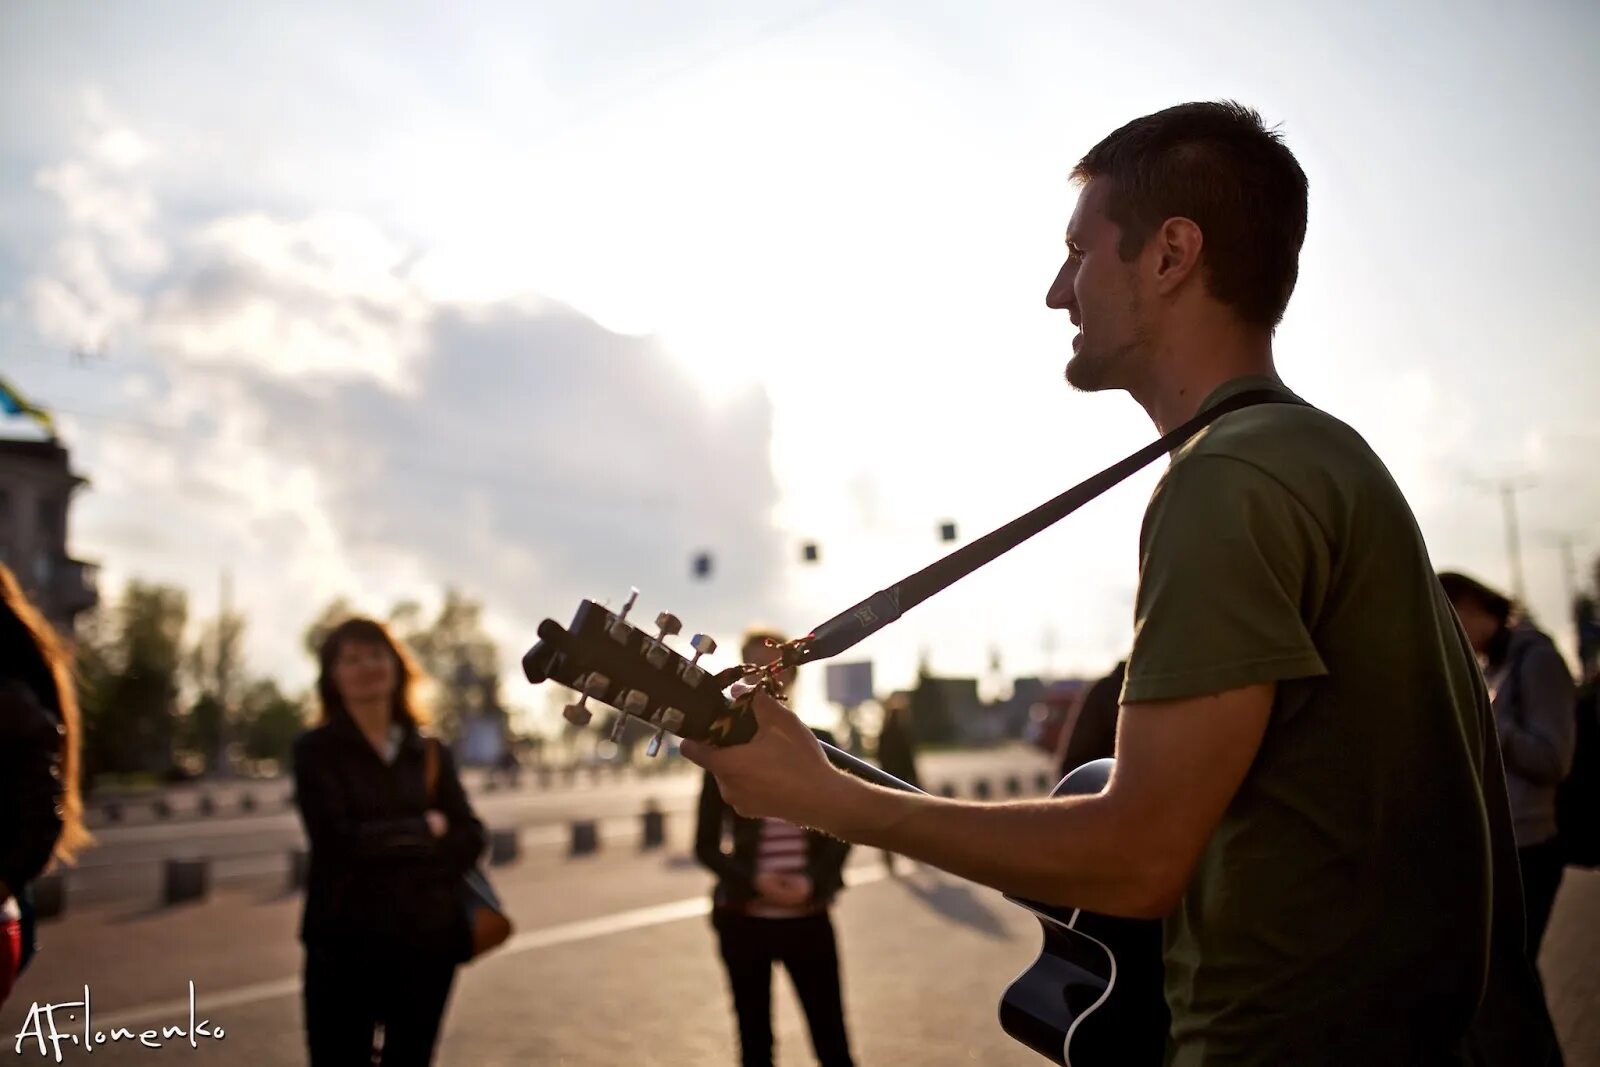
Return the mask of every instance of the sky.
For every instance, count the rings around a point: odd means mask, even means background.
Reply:
[[[299,687],[311,678],[300,634],[335,596],[378,614],[402,598],[436,606],[448,584],[481,601],[505,656],[510,704],[545,707],[514,667],[544,617],[567,621],[581,596],[618,603],[637,585],[641,616],[668,609],[729,646],[753,623],[801,632],[948,552],[937,526],[953,520],[965,544],[1153,438],[1148,418],[1125,394],[1079,394],[1061,380],[1074,329],[1043,303],[1076,195],[1066,176],[1087,148],[1127,120],[1188,99],[1238,99],[1279,129],[1310,177],[1310,219],[1298,286],[1275,342],[1280,374],[1303,396],[1351,424],[1374,446],[1411,500],[1435,563],[1511,585],[1499,481],[1513,479],[1528,603],[1571,654],[1561,538],[1570,538],[1581,578],[1600,549],[1600,402],[1596,171],[1600,169],[1600,11],[1590,4],[1384,4],[708,3],[219,5],[184,1],[110,6],[68,1],[5,4],[0,27],[0,373],[55,414],[77,469],[89,477],[71,512],[71,551],[98,564],[108,599],[134,578],[185,587],[196,622],[215,613],[224,571],[247,618],[249,667]],[[912,682],[919,656],[941,675],[1071,673],[1104,673],[1130,641],[1139,521],[1160,469],[1153,466],[847,654],[874,660],[880,692]],[[820,715],[821,677],[801,682],[802,706]],[[705,581],[689,569],[700,550],[714,559]]]

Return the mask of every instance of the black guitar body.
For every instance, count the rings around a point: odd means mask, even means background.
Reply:
[[[1170,1019],[1163,992],[1162,935],[1160,921],[1108,917],[1085,911],[1057,908],[1022,899],[1006,898],[1034,913],[1043,927],[1044,941],[1039,958],[1006,989],[999,1006],[999,1023],[1010,1036],[1062,1067],[1159,1067],[1163,1063]],[[1087,763],[1064,778],[1051,795],[1060,796],[1099,793],[1105,786],[1114,763],[1108,758]]]

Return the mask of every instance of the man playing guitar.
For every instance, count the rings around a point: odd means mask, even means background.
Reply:
[[[1277,378],[1271,340],[1295,285],[1307,216],[1307,179],[1292,153],[1254,112],[1230,103],[1193,103],[1133,120],[1094,147],[1073,172],[1082,189],[1066,234],[1067,257],[1046,298],[1078,327],[1065,377],[1079,391],[1127,390],[1163,433],[1243,390],[1278,389],[1285,399],[1227,413],[1175,452],[1149,504],[1140,538],[1140,579],[1111,780],[1101,794],[992,804],[892,791],[832,769],[808,728],[776,699],[756,693],[754,740],[724,749],[686,740],[681,750],[717,777],[724,798],[745,816],[771,816],[908,856],[1019,897],[1110,915],[1163,920],[1171,1065],[1555,1063],[1554,1036],[1521,948],[1522,905],[1503,777],[1483,677],[1439,583],[1412,511],[1381,461],[1348,425],[1298,400]]]

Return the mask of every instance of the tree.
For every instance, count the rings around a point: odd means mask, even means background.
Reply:
[[[115,771],[115,738],[109,710],[112,706],[116,676],[113,619],[111,610],[103,606],[80,616],[76,619],[73,661],[83,733],[82,748],[82,787],[86,795],[92,793],[95,775],[101,771]]]
[[[260,679],[251,683],[242,695],[238,717],[243,751],[248,758],[255,760],[272,760],[281,764],[289,759],[295,737],[306,728],[305,702],[285,696],[272,679]]]
[[[501,700],[497,645],[482,627],[482,605],[447,587],[439,613],[431,623],[423,625],[421,607],[411,600],[396,605],[390,615],[390,627],[397,637],[404,640],[436,687],[438,700],[434,709],[437,728],[445,736],[454,737],[469,720],[486,719],[497,727],[504,739],[507,715]]]
[[[109,618],[97,614],[80,629],[79,654],[80,697],[85,733],[86,764],[92,773],[130,771],[162,772],[172,767],[182,663],[182,639],[187,620],[187,599],[182,589],[130,580]]]
[[[206,624],[186,660],[185,673],[196,695],[178,733],[181,745],[200,756],[209,772],[223,772],[229,768],[229,753],[234,741],[230,719],[246,680],[243,646],[245,619],[241,613],[226,610]]]

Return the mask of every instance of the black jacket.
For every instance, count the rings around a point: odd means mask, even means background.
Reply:
[[[759,844],[761,820],[742,817],[724,801],[714,777],[706,772],[699,800],[695,851],[698,861],[718,877],[712,897],[715,905],[738,908],[756,898],[754,883],[756,851]],[[809,828],[806,832],[807,848],[806,871],[812,883],[811,903],[828,905],[843,885],[843,868],[851,844]],[[732,824],[733,848],[731,854],[722,850],[725,827],[730,820]],[[816,730],[817,735],[829,744],[833,739],[826,731]]]
[[[448,818],[447,834],[435,839],[426,825],[425,740],[414,730],[407,730],[394,763],[387,765],[351,719],[343,715],[298,737],[294,747],[295,797],[310,844],[306,897],[300,932],[304,944],[371,954],[421,956],[462,961],[469,956],[470,936],[460,894],[461,877],[476,864],[486,844],[485,829],[467,801],[448,749],[440,745],[435,807]]]
[[[0,897],[21,892],[47,866],[62,828],[61,810],[62,786],[60,775],[64,737],[59,712],[45,704],[32,686],[13,676],[0,681],[0,881],[7,889],[0,891]]]

